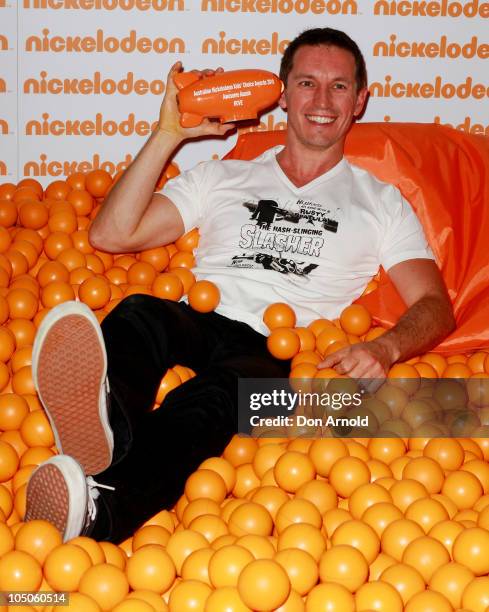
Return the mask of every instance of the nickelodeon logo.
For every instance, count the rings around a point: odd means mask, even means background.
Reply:
[[[3,35],[0,35],[0,51],[7,51],[9,47],[9,45],[7,37]]]
[[[132,112],[128,115],[127,119],[119,122],[112,120],[104,120],[103,116],[100,112],[95,115],[95,120],[61,120],[51,119],[49,113],[42,113],[42,121],[34,120],[28,121],[25,126],[25,134],[28,136],[113,136],[117,135],[124,136],[130,136],[134,135],[143,136],[149,135],[154,128],[158,125],[157,121],[151,123],[144,120],[135,121],[135,116]]]
[[[50,30],[46,28],[42,30],[43,36],[31,36],[26,39],[25,48],[26,52],[52,52],[57,53],[61,52],[76,53],[115,53],[120,51],[126,53],[148,53],[152,52],[160,54],[167,53],[185,53],[185,42],[180,38],[167,39],[162,37],[154,39],[138,36],[136,30],[130,30],[129,35],[120,39],[113,36],[106,36],[103,30],[98,29],[95,36],[50,36]]]
[[[119,9],[126,11],[131,11],[135,10],[144,11],[152,10],[161,12],[164,11],[185,11],[184,0],[23,0],[23,9],[86,10],[98,10],[111,11]]]
[[[47,71],[40,71],[40,79],[30,78],[26,79],[23,85],[23,93],[39,95],[51,94],[76,95],[112,95],[116,94],[127,95],[134,93],[138,95],[145,95],[149,93],[160,96],[165,92],[165,83],[161,80],[148,81],[144,79],[135,79],[134,72],[128,72],[125,78],[118,80],[107,78],[103,78],[100,72],[95,72],[91,78],[48,78]]]
[[[204,12],[229,12],[233,13],[237,12],[246,13],[281,13],[285,14],[294,13],[301,14],[314,13],[312,14],[344,15],[348,14],[357,15],[358,11],[357,1],[353,0],[241,0],[201,0],[201,10]]]
[[[476,17],[489,18],[489,2],[479,2],[479,0],[470,0],[465,2],[461,2],[454,0],[442,0],[438,1],[430,0],[397,0],[377,0],[374,4],[374,15],[392,16],[437,17],[463,17],[472,18]]]
[[[391,74],[385,77],[384,83],[378,82],[371,83],[369,90],[371,97],[415,98],[433,99],[450,99],[455,97],[461,99],[473,98],[478,100],[489,96],[489,86],[482,84],[474,84],[472,77],[468,76],[463,83],[457,85],[449,82],[443,82],[442,76],[436,76],[433,82],[393,82]]]
[[[205,39],[202,44],[201,51],[204,54],[238,54],[247,55],[245,54],[272,55],[283,54],[290,40],[280,40],[277,32],[273,32],[269,39],[246,39],[248,38],[238,39],[234,38],[226,39],[226,32],[222,31],[219,34],[219,39],[209,38]]]
[[[123,161],[116,164],[110,161],[101,161],[101,156],[97,153],[93,154],[91,161],[86,160],[82,161],[70,161],[66,160],[62,161],[57,160],[49,161],[47,154],[43,153],[39,157],[40,161],[29,161],[24,164],[24,177],[43,177],[48,176],[53,177],[68,176],[76,172],[88,172],[92,170],[101,169],[107,171],[112,175],[121,170],[125,170],[132,162],[133,158],[131,154],[126,154]]]
[[[473,36],[467,44],[449,43],[446,35],[440,37],[439,41],[425,42],[408,42],[404,41],[398,42],[396,34],[391,34],[389,43],[381,41],[375,43],[373,49],[373,56],[394,57],[399,57],[446,58],[453,59],[461,57],[467,59],[471,59],[476,56],[482,59],[489,58],[489,44],[485,43],[479,44],[477,36]]]
[[[476,123],[472,124],[472,117],[466,116],[463,122],[457,125],[446,122],[442,122],[441,118],[438,116],[434,116],[434,124],[444,125],[467,133],[474,134],[489,136],[489,125],[484,126],[484,125]]]
[[[9,125],[7,121],[2,119],[0,119],[0,133],[3,135],[8,135],[9,133]]]

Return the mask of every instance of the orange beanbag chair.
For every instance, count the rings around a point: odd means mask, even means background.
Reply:
[[[354,125],[346,140],[346,155],[350,162],[366,169],[382,180],[396,185],[415,210],[422,223],[446,283],[454,308],[458,328],[434,350],[449,354],[489,349],[489,138],[467,134],[447,127],[432,124],[398,123],[366,123]],[[377,322],[386,326],[392,326],[406,308],[386,274],[382,270],[379,288],[358,300],[370,310]],[[253,159],[271,146],[285,143],[286,133],[282,131],[246,133],[240,136],[235,147],[226,155],[226,159]]]

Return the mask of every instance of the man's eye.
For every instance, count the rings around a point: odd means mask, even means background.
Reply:
[[[342,90],[346,89],[346,85],[342,83],[335,83],[334,86],[335,89],[342,89]]]
[[[309,87],[313,85],[314,84],[310,81],[302,81],[298,84],[305,87]]]

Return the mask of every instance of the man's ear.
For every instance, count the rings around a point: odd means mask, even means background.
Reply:
[[[283,92],[282,92],[278,101],[278,103],[280,107],[283,111],[285,111],[287,110],[287,106],[285,98],[285,88]]]
[[[356,117],[362,114],[363,110],[365,106],[366,100],[369,92],[367,87],[364,87],[359,91],[357,95],[357,99],[353,115]]]

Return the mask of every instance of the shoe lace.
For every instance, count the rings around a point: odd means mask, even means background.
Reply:
[[[100,495],[99,488],[115,491],[115,487],[110,486],[99,483],[94,480],[92,476],[87,476],[86,480],[88,488],[88,506],[87,510],[90,521],[93,521],[95,518],[97,510],[97,506],[96,501]]]

